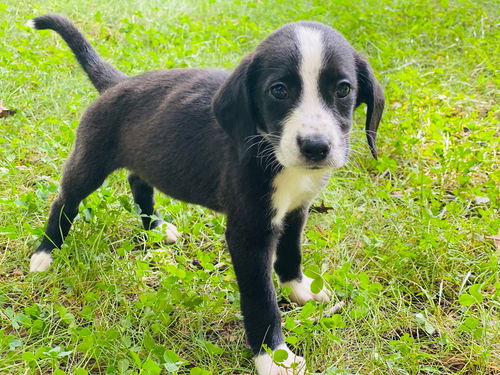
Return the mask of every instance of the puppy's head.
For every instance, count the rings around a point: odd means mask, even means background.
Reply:
[[[271,146],[274,157],[285,168],[321,169],[342,166],[348,160],[349,134],[354,109],[362,103],[367,103],[366,135],[371,152],[376,159],[375,137],[384,106],[384,98],[382,90],[366,60],[354,51],[344,37],[330,27],[315,22],[300,22],[282,27],[272,34],[257,47],[256,51],[246,56],[217,92],[213,103],[216,119],[238,145],[240,156],[244,156],[251,148],[256,135],[263,137]]]

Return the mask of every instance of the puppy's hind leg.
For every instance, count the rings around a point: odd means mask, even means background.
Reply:
[[[157,228],[166,234],[165,241],[168,243],[174,243],[180,236],[180,234],[174,225],[163,220],[155,209],[154,194],[154,189],[137,175],[133,173],[131,173],[128,178],[134,200],[141,210],[141,217],[144,229],[148,230]]]
[[[30,264],[30,271],[43,271],[47,270],[52,261],[51,253],[54,248],[59,248],[62,244],[70,229],[73,221],[78,212],[78,206],[81,201],[100,186],[112,170],[106,169],[103,165],[96,169],[96,163],[95,156],[89,157],[93,153],[78,151],[78,146],[66,163],[59,194],[55,201],[53,202],[42,242],[32,256]]]

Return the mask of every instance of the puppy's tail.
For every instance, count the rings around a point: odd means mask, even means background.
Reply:
[[[55,31],[61,36],[71,49],[80,64],[98,91],[102,92],[123,79],[127,76],[101,59],[101,58],[82,33],[66,18],[60,15],[54,14],[48,14],[30,20],[27,25],[38,30],[50,29]]]

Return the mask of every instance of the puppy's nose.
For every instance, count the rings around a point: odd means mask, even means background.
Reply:
[[[327,138],[319,135],[315,135],[302,138],[303,137],[297,137],[297,141],[301,152],[307,159],[314,162],[318,162],[324,160],[328,154],[331,147],[329,142]]]

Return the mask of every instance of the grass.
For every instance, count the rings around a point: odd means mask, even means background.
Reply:
[[[159,235],[152,234],[144,241],[123,171],[110,176],[104,186],[84,201],[72,232],[48,273],[28,274],[29,255],[41,236],[50,204],[57,192],[61,168],[70,151],[79,117],[97,95],[63,42],[55,33],[30,31],[24,24],[31,17],[52,11],[65,14],[77,23],[104,57],[129,75],[163,68],[204,66],[232,68],[268,34],[284,23],[302,19],[316,20],[334,26],[368,57],[387,95],[387,106],[379,132],[379,162],[371,159],[362,133],[363,111],[359,109],[354,130],[353,159],[348,167],[335,172],[327,190],[314,202],[332,209],[312,211],[305,232],[304,256],[307,273],[320,274],[339,300],[347,302],[340,314],[328,315],[329,306],[309,304],[301,308],[287,303],[281,294],[284,329],[289,345],[307,358],[310,374],[497,374],[500,370],[498,250],[490,238],[499,232],[499,85],[498,3],[494,1],[384,1],[285,1],[207,0],[166,1],[152,0],[119,2],[34,0],[29,2],[0,0],[0,100],[18,113],[0,120],[0,374],[52,373],[59,374],[252,374],[251,353],[246,349],[240,312],[238,291],[224,241],[224,216],[158,195],[159,210],[185,233],[183,239],[172,247],[154,245]]]

